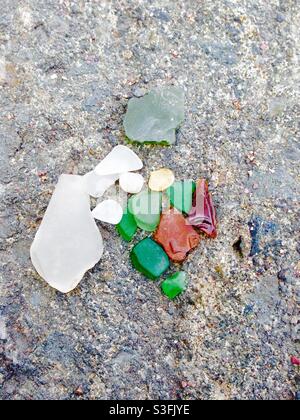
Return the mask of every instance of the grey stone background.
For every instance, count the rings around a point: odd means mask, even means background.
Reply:
[[[299,95],[300,8],[298,0],[147,0],[23,0],[0,0],[0,281],[0,399],[7,399],[267,399],[300,399],[300,372],[289,363],[292,355],[299,356],[300,241],[299,234]],[[169,148],[133,147],[145,162],[144,175],[154,168],[166,166],[174,170],[178,179],[207,177],[216,203],[219,221],[219,237],[216,241],[204,240],[183,266],[190,276],[190,286],[186,294],[173,303],[163,297],[157,284],[153,284],[131,269],[129,258],[130,247],[119,239],[112,227],[98,224],[106,241],[104,258],[85,278],[78,289],[66,296],[51,289],[38,277],[30,263],[29,249],[60,173],[86,173],[115,146],[124,142],[122,123],[128,99],[165,84],[177,84],[186,90],[186,121],[179,132],[176,146]]]

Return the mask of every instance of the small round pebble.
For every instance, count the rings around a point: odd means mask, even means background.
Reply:
[[[119,181],[121,187],[123,191],[133,194],[137,194],[138,193],[142,190],[144,183],[144,179],[142,175],[134,173],[123,173],[125,174],[121,174]]]
[[[168,188],[174,183],[175,179],[174,173],[169,169],[165,168],[164,168],[151,172],[149,183],[149,188],[154,191],[160,192],[164,191]]]

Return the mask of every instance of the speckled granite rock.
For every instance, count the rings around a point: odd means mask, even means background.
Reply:
[[[299,101],[299,3],[293,0],[243,0],[236,2],[221,0],[175,2],[171,0],[101,2],[71,1],[32,1],[2,0],[0,22],[0,218],[0,399],[138,398],[269,399],[293,399],[300,390],[300,379],[290,361],[291,355],[299,355],[299,234]],[[122,123],[128,100],[160,85],[173,83],[185,88],[187,116],[173,148],[133,147],[145,163],[144,176],[159,164],[171,168],[179,179],[208,178],[217,208],[219,223],[219,237],[216,241],[204,240],[183,266],[190,279],[189,289],[176,302],[170,302],[161,295],[159,285],[151,284],[129,266],[129,245],[121,240],[112,226],[102,226],[106,246],[103,259],[69,297],[52,290],[38,278],[30,263],[29,249],[59,175],[63,173],[83,174],[89,171],[116,145],[125,141]]]

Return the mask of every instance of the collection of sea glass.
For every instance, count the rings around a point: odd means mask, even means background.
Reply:
[[[83,176],[73,175],[65,175],[61,176],[31,248],[31,259],[38,273],[52,287],[66,294],[77,286],[87,271],[96,265],[103,255],[103,239],[94,219],[115,225],[124,241],[131,242],[139,228],[154,235],[147,237],[135,245],[130,253],[133,266],[151,280],[156,280],[170,268],[170,260],[181,264],[186,258],[189,252],[200,243],[199,231],[214,239],[217,235],[215,210],[206,180],[201,180],[196,183],[190,180],[176,181],[173,172],[169,169],[165,168],[152,172],[146,188],[143,176],[135,172],[142,168],[143,164],[139,157],[127,146],[119,145],[110,152],[94,170]],[[130,100],[124,122],[127,138],[135,142],[172,144],[175,140],[176,129],[184,119],[184,94],[179,88],[169,87],[159,91],[150,93],[144,97]],[[179,271],[163,280],[161,287],[164,294],[172,300],[187,288],[187,277],[185,272]],[[116,199],[103,199],[105,192],[118,181],[121,190],[131,195],[125,205]],[[97,205],[91,212],[90,195],[99,200]]]
[[[149,188],[129,198],[128,204],[121,221],[117,226],[117,230],[124,240],[131,242],[139,228],[153,234],[152,238],[148,236],[133,247],[131,254],[131,259],[133,266],[151,280],[156,280],[164,274],[170,267],[170,261],[181,263],[186,259],[190,251],[198,246],[200,239],[199,230],[211,238],[217,237],[216,224],[217,224],[215,211],[211,196],[208,190],[208,183],[204,180],[199,180],[197,184],[190,180],[176,181],[173,172],[168,169],[165,168],[152,172],[149,181]],[[187,276],[182,270],[165,279],[162,284],[162,292],[172,299],[184,291],[187,286]]]

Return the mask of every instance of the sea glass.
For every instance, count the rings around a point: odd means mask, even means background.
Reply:
[[[123,210],[121,205],[116,201],[111,199],[107,199],[99,203],[93,211],[92,214],[94,218],[105,223],[116,225],[121,221],[123,214]]]
[[[168,195],[171,205],[181,212],[188,214],[191,210],[192,207],[193,195],[196,189],[196,183],[191,180],[185,180],[183,181],[177,181],[171,186],[167,189],[166,194]]]
[[[131,260],[135,268],[149,279],[154,280],[158,279],[170,266],[170,262],[168,257],[163,248],[150,238],[145,238],[134,247],[131,253]]]
[[[117,226],[116,228],[121,237],[126,241],[129,242],[133,239],[137,231],[137,224],[134,217],[129,211],[128,208],[124,213],[121,221]]]
[[[85,188],[88,194],[93,197],[96,198],[102,197],[107,190],[119,179],[119,174],[108,175],[104,176],[97,175],[95,171],[92,171],[83,176],[83,179],[85,184]]]
[[[163,281],[161,285],[162,291],[170,300],[174,299],[179,295],[185,291],[188,283],[186,273],[182,271],[174,274],[170,276],[165,280]]]
[[[128,193],[135,194],[139,193],[142,189],[144,184],[144,179],[142,175],[135,173],[129,172],[120,175],[119,183],[122,190]]]
[[[135,171],[142,169],[143,164],[139,157],[131,149],[126,146],[122,145],[118,145],[99,163],[95,169],[96,175],[104,176],[118,174]]]
[[[153,232],[157,227],[159,223],[162,206],[162,197],[161,193],[157,192],[152,192],[148,190],[144,190],[138,194],[133,196],[129,199],[128,206],[130,212],[134,217],[139,228],[140,228],[148,232]]]
[[[62,175],[60,178],[41,224],[31,247],[31,256],[32,262],[37,271],[40,275],[49,285],[63,293],[67,293],[74,289],[82,279],[85,273],[90,269],[99,261],[103,253],[103,243],[101,234],[97,226],[90,210],[90,199],[85,190],[85,185],[82,177],[74,175]]]
[[[190,211],[188,220],[191,225],[198,228],[207,235],[212,238],[217,238],[217,223],[216,212],[211,195],[209,191],[207,180],[203,179],[197,183],[197,188],[194,197],[193,203],[193,207]]]
[[[184,90],[178,87],[170,86],[157,89],[150,92],[141,98],[132,98],[128,104],[128,109],[124,121],[124,126],[127,138],[132,141],[143,143],[157,143],[174,144],[176,140],[176,130],[184,120]]]
[[[162,168],[151,173],[149,183],[149,187],[152,191],[156,191],[160,192],[164,191],[171,186],[174,182],[175,178],[174,174],[171,170],[166,168]]]

